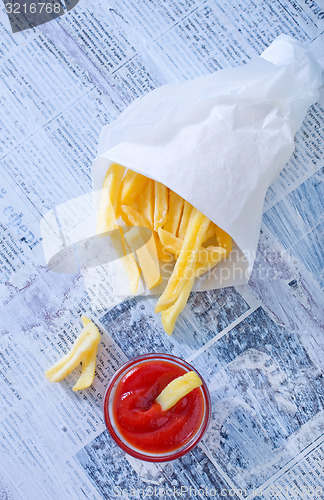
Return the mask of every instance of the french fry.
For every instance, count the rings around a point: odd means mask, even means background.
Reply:
[[[221,247],[218,247],[210,246],[206,248],[201,247],[199,250],[197,258],[197,263],[202,265],[202,266],[211,264],[216,265],[226,258],[227,258],[230,252],[225,248]],[[196,276],[200,276],[200,273],[199,275]]]
[[[210,224],[206,233],[203,243],[204,243],[214,237],[215,237],[215,224],[212,222],[210,222]]]
[[[135,199],[131,201],[133,202],[130,202],[127,206],[131,207],[132,208],[138,212],[139,210],[139,202],[138,198]]]
[[[173,407],[176,403],[194,389],[202,385],[202,381],[199,377],[196,372],[190,371],[181,376],[178,377],[171,381],[162,391],[158,396],[155,401],[161,406],[162,411],[166,411]]]
[[[76,383],[71,390],[75,391],[82,390],[90,386],[94,380],[95,374],[97,354],[97,347],[92,350],[87,356],[83,362],[80,376]]]
[[[184,308],[187,302],[195,280],[195,277],[193,277],[187,281],[184,286],[177,300],[172,306],[165,310],[161,312],[161,319],[163,327],[165,331],[168,335],[172,335],[175,325],[177,318]]]
[[[232,251],[232,239],[226,232],[216,225],[215,226],[215,232],[218,245],[225,248],[230,252]]]
[[[188,202],[185,200],[184,202],[183,211],[179,227],[178,234],[179,238],[183,239],[188,225],[190,216],[192,209],[192,205]]]
[[[196,277],[200,276],[226,258],[232,250],[232,240],[230,236],[201,213],[188,202],[162,184],[137,173],[128,170],[123,178],[124,168],[114,163],[105,177],[104,187],[112,201],[110,210],[108,210],[109,203],[102,198],[98,222],[98,228],[115,228],[117,219],[120,215],[126,224],[135,227],[125,234],[121,231],[123,261],[130,281],[131,293],[135,293],[138,287],[141,270],[149,290],[161,282],[161,278],[158,259],[169,263],[175,257],[175,265],[164,291],[157,302],[155,312],[161,312],[162,323],[167,333],[172,334],[176,320],[186,303]],[[140,227],[152,230],[152,237],[146,244],[140,231]],[[129,247],[129,242],[134,250],[134,256]],[[142,237],[142,243],[137,239]]]
[[[96,364],[98,344],[97,346],[93,348],[86,358],[82,365],[81,375],[72,389],[74,391],[82,390],[90,386],[94,380]],[[83,315],[82,314],[81,318],[84,328],[92,321],[90,319]]]
[[[141,227],[146,227],[152,229],[150,225],[146,219],[136,210],[131,207],[122,205],[121,210],[121,216],[124,221],[127,225]],[[159,259],[166,262],[170,262],[170,254],[166,251],[164,249],[156,232],[152,232],[155,243],[156,249]]]
[[[70,351],[49,369],[45,373],[46,378],[51,382],[58,382],[62,380],[78,366],[82,361],[82,372],[77,382],[73,388],[74,391],[83,389],[90,386],[93,381],[95,373],[96,359],[97,350],[101,337],[98,329],[93,322],[84,316],[82,316],[82,320],[84,327],[81,333],[77,338]]]
[[[170,190],[169,193],[169,207],[167,220],[163,228],[176,236],[177,236],[181,217],[183,209],[184,204],[184,200],[177,194]]]
[[[92,321],[89,318],[84,315],[81,315],[81,320],[84,328],[85,327]]]
[[[117,220],[119,216],[119,195],[120,185],[126,168],[116,163],[112,163],[109,168],[104,179],[102,191],[96,230],[97,234],[101,234],[111,230],[117,227]]]
[[[156,231],[166,223],[168,211],[168,188],[155,180],[154,185],[154,230]]]
[[[156,305],[155,311],[160,312],[168,308],[173,305],[179,296],[186,280],[193,276],[196,256],[200,246],[208,228],[210,220],[196,209],[193,207],[191,214],[187,230],[180,253],[171,276],[164,291],[160,297]]]
[[[143,274],[144,280],[149,290],[160,283],[162,278],[160,272],[158,256],[153,235],[151,237],[146,243],[143,237],[140,227],[134,227],[124,235],[130,247],[137,256],[138,262]]]
[[[159,228],[158,231],[158,235],[161,242],[164,248],[170,252],[177,258],[181,250],[183,240],[175,236],[171,233],[170,232],[165,230],[166,229]]]
[[[130,291],[133,294],[135,294],[138,288],[140,279],[140,271],[134,256],[128,246],[127,242],[123,233],[122,228],[119,228],[122,244],[124,256],[123,259],[123,264],[129,281]]]
[[[163,246],[159,237],[159,234],[153,230],[153,234],[158,255],[159,259],[164,262],[169,262],[173,260],[173,258],[172,253],[169,252],[167,248]]]
[[[210,262],[214,262],[216,264],[225,258],[228,254],[228,250],[222,247],[218,247],[210,246],[206,248],[201,246],[198,251],[196,259],[197,263],[205,264]],[[159,228],[158,232],[161,242],[165,249],[169,251],[177,258],[178,258],[182,247],[183,241],[179,238],[161,228]]]
[[[70,351],[51,367],[45,373],[46,378],[51,382],[57,382],[56,378],[58,373],[62,370],[67,363],[71,361],[76,352],[88,336],[89,335],[86,328],[83,328],[82,332],[77,338],[74,343]]]
[[[172,335],[177,319],[180,314],[184,308],[187,302],[196,278],[201,276],[227,257],[228,255],[228,251],[222,248],[219,254],[219,260],[215,263],[211,261],[204,264],[196,264],[195,267],[194,276],[187,281],[184,286],[176,302],[169,308],[161,312],[161,319],[163,327],[165,331],[168,335]]]
[[[122,205],[128,205],[132,203],[140,194],[144,188],[147,183],[148,178],[142,175],[131,170],[127,170],[125,175],[122,181],[121,190],[120,200]]]
[[[125,223],[130,226],[145,227],[152,229],[151,225],[149,223],[141,213],[135,209],[131,207],[126,205],[122,205],[120,211],[121,209],[121,216]]]
[[[148,179],[148,181],[145,186],[138,199],[139,211],[144,217],[148,222],[151,228],[153,228],[154,222],[154,182],[152,179]]]

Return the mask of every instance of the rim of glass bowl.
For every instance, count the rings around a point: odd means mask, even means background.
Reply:
[[[211,413],[211,404],[209,391],[203,378],[195,368],[185,361],[171,354],[159,353],[148,353],[133,358],[121,366],[115,373],[111,379],[105,392],[103,403],[103,409],[106,426],[111,436],[121,449],[133,457],[146,461],[153,462],[162,462],[174,460],[183,456],[195,447],[203,437],[209,425]],[[114,424],[112,411],[113,399],[117,386],[124,374],[132,367],[152,359],[163,360],[177,364],[189,371],[194,370],[203,382],[199,389],[202,391],[205,407],[205,412],[200,427],[191,439],[181,447],[172,451],[159,454],[147,452],[138,449],[129,444],[121,435]]]

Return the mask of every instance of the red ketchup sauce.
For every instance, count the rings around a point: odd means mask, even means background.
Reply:
[[[116,389],[113,406],[113,412],[116,426],[121,436],[132,446],[144,452],[155,453],[165,453],[178,449],[190,440],[200,427],[204,414],[204,399],[200,388],[196,388],[179,400],[170,410],[162,411],[161,407],[155,400],[162,390],[174,379],[186,373],[185,369],[170,362],[162,360],[155,360],[141,363],[130,369],[121,379]]]

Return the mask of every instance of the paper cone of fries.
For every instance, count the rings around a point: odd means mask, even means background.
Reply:
[[[322,82],[321,69],[307,48],[291,37],[281,35],[261,55],[244,66],[218,71],[193,80],[164,86],[153,91],[130,105],[117,120],[103,129],[99,142],[99,154],[93,166],[93,182],[95,190],[100,190],[109,165],[115,162],[161,183],[186,200],[232,237],[235,244],[231,257],[222,262],[211,276],[205,276],[197,280],[196,289],[215,288],[246,283],[251,273],[258,241],[264,201],[267,189],[289,159],[294,149],[294,136],[301,124],[310,105],[316,102]]]

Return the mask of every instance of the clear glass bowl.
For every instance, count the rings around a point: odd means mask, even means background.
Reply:
[[[210,395],[207,387],[201,375],[188,363],[172,355],[160,353],[153,353],[139,356],[125,363],[115,374],[110,381],[105,394],[103,406],[106,425],[110,434],[117,444],[127,453],[134,457],[145,461],[154,462],[163,462],[173,460],[181,457],[194,448],[202,438],[207,429],[209,423],[211,411]],[[181,367],[187,372],[194,370],[201,379],[203,383],[199,388],[202,394],[203,406],[203,417],[200,426],[190,440],[178,448],[174,450],[163,453],[154,453],[144,451],[135,447],[128,442],[119,431],[116,425],[113,412],[113,404],[117,386],[127,372],[143,362],[152,361],[159,361],[163,360]]]

